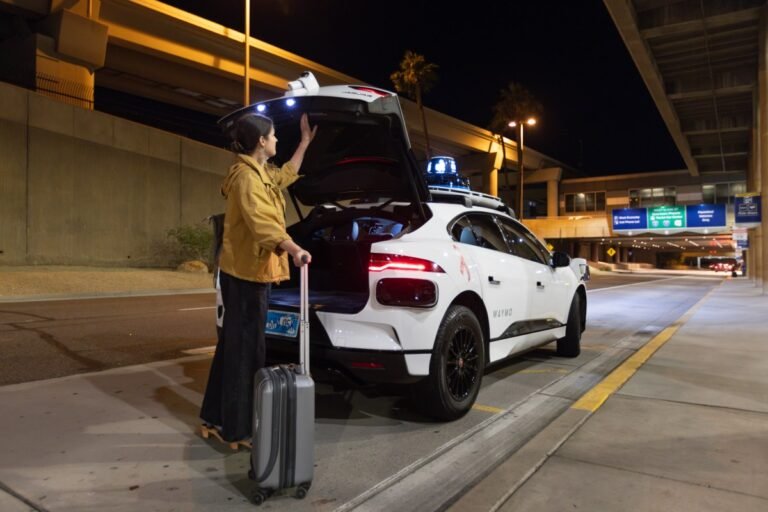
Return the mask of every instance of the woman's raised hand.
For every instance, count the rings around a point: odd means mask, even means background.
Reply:
[[[301,138],[301,143],[309,144],[313,139],[317,131],[317,125],[311,128],[310,127],[307,113],[303,113],[300,120]]]

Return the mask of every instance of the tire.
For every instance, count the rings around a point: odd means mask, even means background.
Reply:
[[[577,357],[580,353],[580,344],[581,334],[583,330],[581,308],[581,299],[578,293],[575,294],[570,307],[566,328],[566,333],[564,337],[557,340],[557,347],[556,351],[558,356],[572,358]]]
[[[430,364],[430,374],[426,380],[422,403],[426,404],[428,412],[437,419],[449,421],[456,419],[466,414],[474,403],[479,391],[486,361],[485,345],[480,324],[473,312],[464,306],[451,306],[446,314],[438,330]]]

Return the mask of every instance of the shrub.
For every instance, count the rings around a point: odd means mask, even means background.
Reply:
[[[177,256],[179,262],[191,260],[199,260],[204,262],[212,269],[212,256],[213,234],[211,229],[207,224],[203,225],[187,225],[168,230],[167,236],[174,246],[174,251]]]

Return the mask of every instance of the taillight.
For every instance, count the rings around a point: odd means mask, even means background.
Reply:
[[[438,296],[436,284],[431,281],[421,279],[399,278],[385,278],[378,281],[376,288],[376,296],[377,300],[380,304],[389,306],[412,307],[433,307],[437,302]]]
[[[374,272],[378,272],[386,270],[404,270],[445,273],[445,272],[440,266],[433,262],[424,259],[406,256],[391,254],[371,253],[369,263],[369,271]]]
[[[391,92],[370,87],[364,86],[354,86],[349,86],[349,87],[356,90],[373,94],[384,97],[393,95]]]

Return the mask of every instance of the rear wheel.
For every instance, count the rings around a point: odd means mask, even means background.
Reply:
[[[566,328],[566,333],[564,337],[557,340],[557,355],[564,357],[577,357],[580,353],[580,342],[581,334],[583,330],[582,326],[581,299],[578,293],[575,294],[570,307]]]
[[[480,324],[473,312],[464,306],[452,306],[448,311],[438,330],[430,364],[430,374],[425,383],[424,399],[429,412],[438,419],[453,420],[466,414],[474,403],[479,391],[485,364],[485,348]]]

